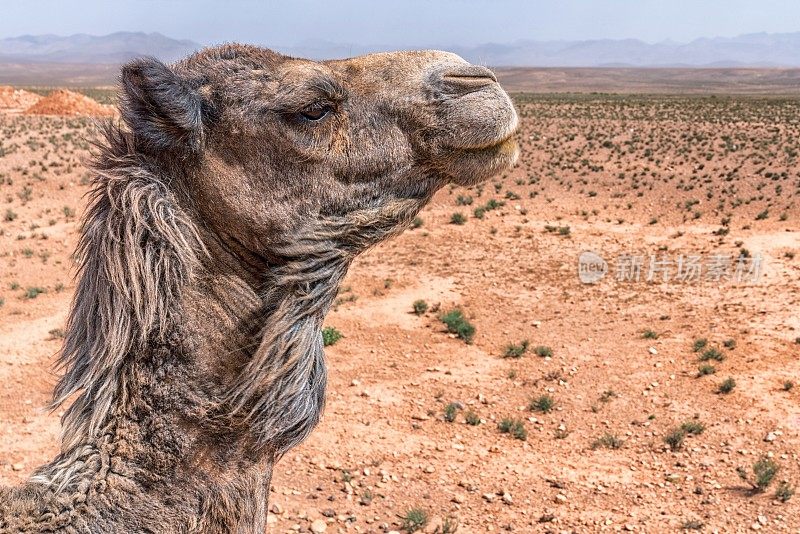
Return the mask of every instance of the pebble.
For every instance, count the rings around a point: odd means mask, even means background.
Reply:
[[[490,503],[494,501],[496,497],[496,495],[492,493],[486,493],[482,495],[483,499]]]
[[[11,466],[13,471],[20,471],[24,470],[24,466],[25,467],[23,463],[15,463]]]
[[[566,503],[568,499],[567,498],[565,495],[558,493],[555,497],[555,501],[559,503]]]
[[[317,519],[311,523],[310,529],[313,533],[317,534],[321,534],[327,531],[327,524],[322,519]]]

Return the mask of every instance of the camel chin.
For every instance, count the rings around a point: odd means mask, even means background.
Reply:
[[[466,149],[458,151],[448,166],[452,183],[465,187],[471,187],[482,183],[491,177],[515,165],[519,157],[519,147],[517,142],[513,137],[509,137],[494,145],[476,149]]]

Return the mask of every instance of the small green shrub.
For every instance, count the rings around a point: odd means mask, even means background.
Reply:
[[[710,348],[705,350],[699,358],[700,361],[716,361],[721,362],[725,360],[725,356],[722,352],[715,348]]]
[[[781,482],[776,490],[775,495],[776,499],[784,503],[789,501],[795,493],[795,488],[785,481]]]
[[[699,421],[691,420],[683,423],[680,428],[688,434],[693,435],[699,435],[703,433],[705,429],[705,425]]]
[[[736,381],[732,378],[728,378],[722,382],[718,387],[717,392],[721,394],[728,394],[732,392],[736,386]]]
[[[520,420],[505,418],[498,423],[498,428],[501,433],[507,433],[516,439],[524,441],[527,439],[527,431],[525,428],[524,423]]]
[[[425,301],[420,299],[415,301],[412,306],[415,314],[419,316],[423,315],[428,309],[428,305]]]
[[[607,433],[602,436],[594,441],[591,446],[592,450],[593,449],[603,448],[616,450],[621,448],[624,442],[616,436],[610,433]]]
[[[506,358],[519,358],[523,356],[527,351],[529,346],[529,342],[527,340],[523,340],[520,344],[510,344],[505,348],[503,356]]]
[[[441,315],[440,320],[446,325],[448,332],[455,334],[461,339],[470,344],[472,341],[476,330],[474,326],[464,317],[463,313],[460,309],[456,308]]]
[[[694,341],[693,346],[693,351],[695,352],[699,352],[703,350],[707,345],[708,342],[706,338],[699,338]]]
[[[29,299],[33,299],[42,293],[46,293],[46,289],[39,287],[28,287],[25,291],[24,298]]]
[[[654,331],[650,329],[647,329],[643,331],[642,336],[644,339],[656,339],[658,338],[658,334]]]
[[[472,411],[468,411],[465,415],[465,420],[467,424],[473,426],[477,426],[481,424],[481,419],[479,415]]]
[[[551,348],[549,346],[545,346],[541,345],[534,348],[534,352],[537,356],[542,357],[551,357],[553,356],[553,352]]]
[[[751,485],[752,489],[757,492],[762,492],[766,490],[773,481],[780,468],[776,462],[766,456],[761,458],[752,465],[752,478],[745,468],[739,466],[736,470],[741,479]]]
[[[666,434],[664,438],[665,443],[669,446],[671,450],[676,451],[682,448],[686,436],[686,432],[680,428],[675,428]]]
[[[444,420],[451,423],[455,421],[459,410],[462,408],[458,403],[450,403],[445,406],[444,412]]]
[[[716,369],[713,365],[709,364],[703,364],[698,367],[698,374],[699,376],[703,376],[710,375],[716,373]]]
[[[549,413],[554,408],[555,404],[555,400],[549,395],[545,394],[531,400],[529,406],[529,410],[544,413]]]
[[[342,333],[333,327],[325,327],[322,332],[323,342],[324,346],[329,346],[333,345],[337,342],[344,337]]]
[[[456,212],[451,215],[450,223],[453,224],[458,225],[462,225],[466,223],[467,219],[463,214],[459,212]]]
[[[401,520],[401,529],[405,530],[408,533],[412,533],[420,530],[426,526],[428,522],[428,515],[422,508],[412,508],[406,512],[403,516],[400,516]]]

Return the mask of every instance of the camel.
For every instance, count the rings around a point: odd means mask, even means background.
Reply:
[[[106,122],[92,160],[93,184],[77,250],[79,271],[59,363],[63,374],[55,386],[52,408],[63,407],[61,452],[20,487],[0,489],[0,532],[178,533],[264,533],[271,475],[276,460],[308,436],[322,415],[327,377],[320,329],[350,263],[361,252],[405,229],[437,190],[448,184],[472,186],[511,166],[517,159],[517,113],[490,70],[441,51],[383,53],[323,62],[288,57],[260,47],[235,44],[204,49],[170,66],[151,58],[133,60],[120,70],[119,122]]]

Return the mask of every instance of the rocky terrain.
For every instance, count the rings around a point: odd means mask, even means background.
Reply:
[[[674,532],[684,530],[708,532],[799,532],[800,510],[794,490],[800,483],[800,248],[800,101],[785,98],[581,95],[516,95],[522,117],[520,165],[478,188],[443,190],[406,233],[358,259],[327,322],[329,393],[324,421],[306,443],[287,454],[274,471],[269,532]],[[71,257],[84,204],[87,172],[82,166],[93,130],[92,119],[0,113],[0,383],[0,483],[17,483],[57,451],[58,415],[42,411],[54,381],[53,359],[59,348],[74,282]]]

